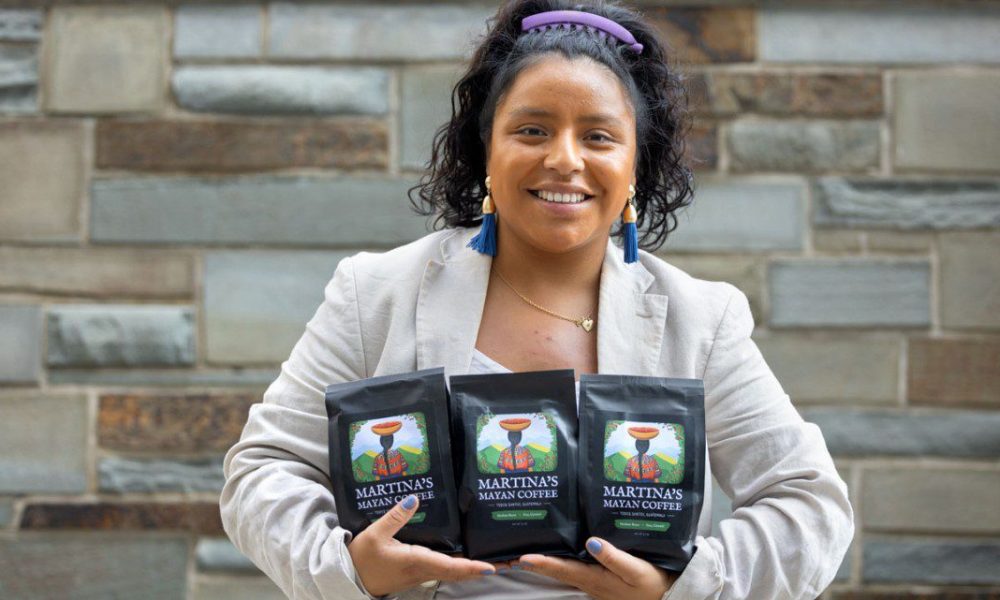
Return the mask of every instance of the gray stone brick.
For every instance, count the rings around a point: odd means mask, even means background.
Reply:
[[[0,289],[36,293],[99,297],[171,298],[191,298],[194,293],[194,256],[170,251],[98,248],[50,248],[0,247]]]
[[[75,122],[29,120],[0,123],[0,187],[3,191],[3,200],[0,204],[0,240],[58,241],[77,240],[80,226],[79,208],[84,190],[84,132],[80,124]]]
[[[769,272],[769,285],[771,304],[771,324],[777,327],[868,327],[872,326],[899,327],[929,326],[930,322],[930,267],[926,260],[888,260],[866,259],[807,260],[777,260],[772,263]]]
[[[208,361],[215,364],[279,363],[287,358],[293,346],[303,333],[307,322],[324,298],[324,288],[334,272],[339,261],[349,253],[321,252],[213,252],[205,256],[204,308],[206,353]]]
[[[800,250],[803,245],[803,232],[805,226],[804,186],[799,182],[778,183],[761,183],[750,180],[737,180],[707,182],[699,185],[693,204],[677,213],[678,227],[667,238],[663,251],[735,251]]]
[[[940,296],[942,325],[947,328],[960,328],[1000,329],[1000,263],[996,260],[1000,252],[1000,232],[977,232],[979,233],[945,234],[940,237]]]
[[[177,68],[173,77],[173,90],[179,105],[191,111],[242,114],[294,114],[298,115],[357,114],[384,114],[388,112],[388,74],[384,69],[362,68],[296,66],[190,66]]]
[[[49,383],[55,385],[81,385],[120,388],[149,387],[178,387],[187,386],[237,388],[241,387],[264,388],[276,379],[279,371],[270,369],[249,369],[241,368],[229,370],[177,370],[157,369],[143,370],[137,369],[121,370],[61,369],[49,371],[47,379]]]
[[[36,46],[17,46],[0,43],[0,113],[32,113],[37,111],[38,58]]]
[[[38,9],[8,9],[0,8],[0,41],[35,41],[40,40],[43,21],[42,11]]]
[[[169,492],[187,493],[204,492],[220,492],[225,481],[221,458],[189,459],[151,459],[108,457],[100,460],[98,464],[99,488],[102,493],[146,493]]]
[[[864,227],[912,230],[965,229],[1000,226],[1000,184],[994,181],[969,182],[901,180],[854,180],[835,177],[819,179],[813,189],[816,202],[813,217],[814,224],[825,227]]]
[[[427,235],[427,220],[412,211],[406,193],[412,182],[403,180],[349,178],[273,177],[262,176],[227,179],[193,179],[153,178],[95,181],[92,186],[92,240],[106,243],[186,243],[212,245],[250,243],[264,245],[338,247],[378,246],[393,247]]]
[[[42,534],[22,533],[15,539],[0,539],[0,590],[5,600],[29,600],[65,598],[141,598],[151,600],[178,600],[186,597],[188,544],[185,538],[173,535],[140,536],[131,534],[46,533]]]
[[[461,65],[434,65],[405,68],[401,75],[400,136],[401,152],[401,163],[404,168],[423,169],[430,158],[434,132],[451,118],[451,91],[461,74]]]
[[[176,11],[175,21],[174,58],[250,58],[260,56],[262,48],[261,8],[257,5],[181,5]]]
[[[57,6],[52,9],[49,22],[50,32],[47,36],[46,64],[43,73],[46,89],[44,96],[47,110],[55,112],[88,114],[146,112],[162,109],[165,97],[164,82],[168,51],[169,20],[165,6],[133,4],[116,6]]]
[[[41,369],[42,337],[42,312],[38,306],[0,304],[0,347],[0,384],[36,384],[40,381]]]
[[[9,499],[0,499],[0,529],[6,527],[11,521],[13,517],[14,506],[13,505],[13,501]]]
[[[894,162],[899,170],[945,170],[975,172],[1000,172],[1000,107],[992,100],[1000,96],[1000,73],[975,74],[971,73],[932,73],[916,72],[897,74],[895,80],[894,138],[895,142]],[[996,31],[994,39],[1000,39],[1000,10],[993,21]],[[1000,49],[1000,43],[987,43],[984,38],[982,45]]]
[[[758,171],[815,172],[835,171],[848,172],[866,172],[879,166],[880,138],[879,124],[874,121],[778,121],[747,119],[730,124],[728,138],[732,170],[737,172]]]
[[[867,537],[864,544],[862,580],[870,583],[1000,584],[1000,571],[996,568],[1000,561],[1000,540],[923,539],[919,540]],[[939,507],[944,511],[948,507]]]
[[[733,284],[747,295],[755,321],[760,322],[764,318],[763,297],[765,274],[765,258],[756,256],[672,254],[661,250],[656,254],[663,260],[697,278],[714,281],[723,281]]]
[[[161,305],[106,305],[62,305],[50,309],[48,316],[48,364],[53,367],[112,366],[191,366],[195,361],[195,336],[193,311],[190,307]]]
[[[203,538],[198,540],[196,548],[196,563],[200,572],[230,572],[259,573],[257,567],[226,538]]]
[[[821,408],[801,408],[803,418],[820,426],[831,454],[838,456],[865,456],[872,455],[901,456],[933,456],[994,459],[1000,455],[1000,436],[995,435],[1000,428],[1000,412],[980,411],[906,411]]]
[[[1000,495],[1000,470],[962,470],[926,467],[914,468],[866,468],[864,474],[862,507],[863,523],[866,531],[942,533],[1000,534],[1000,511],[996,511],[996,502]]]
[[[899,383],[899,361],[901,346],[900,340],[887,337],[874,337],[783,334],[774,332],[754,339],[782,386],[796,404],[817,402],[896,403]]]
[[[86,490],[87,478],[85,473],[88,422],[86,397],[79,395],[25,393],[16,396],[0,398],[0,494],[51,493],[82,493]]]
[[[773,5],[761,9],[758,18],[760,60],[767,62],[879,63],[992,63],[1000,61],[1000,46],[991,41],[1000,38],[1000,12],[994,7],[923,6],[837,7]]]
[[[372,60],[396,60],[411,61],[461,59],[471,55],[476,36],[485,32],[485,21],[496,10],[492,7],[438,6],[378,6],[350,5],[330,6],[284,2],[270,4],[269,56],[277,58],[320,58]]]
[[[286,600],[287,596],[269,579],[265,577],[246,577],[210,578],[198,577],[194,590],[194,600],[230,600],[237,598],[244,600]]]

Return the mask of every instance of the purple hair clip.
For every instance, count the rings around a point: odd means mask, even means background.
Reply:
[[[637,42],[632,34],[626,29],[614,21],[598,15],[586,12],[569,10],[559,10],[540,13],[522,19],[522,31],[542,31],[559,27],[578,29],[587,28],[596,33],[603,38],[609,35],[626,44],[638,54],[642,52],[643,45]]]

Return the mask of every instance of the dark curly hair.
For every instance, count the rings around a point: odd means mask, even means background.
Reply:
[[[452,118],[436,131],[427,170],[419,183],[408,191],[411,204],[423,216],[437,216],[433,227],[479,226],[486,168],[486,149],[489,145],[495,108],[520,71],[539,60],[546,53],[559,53],[567,58],[588,57],[608,67],[622,82],[635,108],[637,153],[635,202],[640,246],[649,251],[659,248],[677,224],[674,212],[692,202],[694,179],[684,159],[685,137],[690,126],[686,94],[681,75],[667,64],[667,53],[654,28],[643,21],[639,13],[610,1],[597,0],[586,4],[557,0],[511,0],[488,21],[488,31],[472,57],[470,65],[452,91]],[[604,16],[623,26],[644,46],[640,55],[612,38],[606,40],[585,29],[571,30],[561,28],[522,34],[520,21],[529,15],[552,10],[577,10]],[[611,235],[619,238],[623,233],[621,223]]]

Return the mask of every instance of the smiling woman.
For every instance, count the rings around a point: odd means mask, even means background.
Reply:
[[[342,260],[326,290],[326,298],[225,460],[227,481],[221,498],[223,521],[235,544],[294,598],[366,598],[387,594],[400,598],[549,598],[654,599],[816,598],[832,580],[853,536],[853,510],[818,427],[802,420],[751,339],[753,321],[745,294],[729,284],[697,280],[652,254],[676,226],[675,211],[691,202],[693,179],[683,159],[686,124],[685,91],[655,31],[638,12],[607,2],[571,4],[563,0],[512,0],[498,11],[453,93],[452,116],[436,133],[425,179],[411,191],[411,203],[444,229],[382,254],[362,252]],[[681,571],[668,572],[594,537],[586,545],[597,564],[533,554],[500,565],[468,560],[401,543],[394,536],[419,510],[420,498],[408,496],[354,538],[340,525],[330,488],[343,485],[329,475],[323,391],[328,384],[442,366],[447,374],[571,369],[576,372],[702,379],[707,450],[685,460],[704,460],[704,497],[693,557]],[[734,503],[734,514],[711,531],[711,475]]]

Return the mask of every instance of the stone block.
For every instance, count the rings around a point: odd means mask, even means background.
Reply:
[[[0,337],[0,384],[38,384],[41,375],[42,333],[42,313],[40,307],[28,305],[0,304],[0,329],[3,333]]]
[[[38,68],[37,47],[33,45],[27,46],[7,44],[0,42],[0,113],[32,113],[37,112],[37,98]]]
[[[366,114],[379,115],[388,113],[388,73],[384,69],[298,66],[228,65],[224,66],[187,66],[177,68],[172,79],[173,91],[179,105],[188,110],[199,112],[266,115],[271,114],[304,115]],[[405,102],[402,110],[408,109]]]
[[[0,290],[31,293],[109,298],[118,297],[141,298],[191,298],[194,293],[194,255],[170,251],[98,248],[33,248],[0,246]]]
[[[269,579],[265,577],[241,577],[217,578],[198,577],[194,590],[194,600],[230,600],[237,597],[243,600],[286,600],[287,596]]]
[[[406,196],[412,181],[391,179],[260,176],[225,179],[200,179],[154,178],[95,181],[92,186],[91,238],[100,243],[242,244],[325,247],[395,247],[428,234],[427,218],[415,215]]]
[[[800,250],[803,245],[803,233],[805,226],[804,186],[798,182],[763,182],[730,179],[725,181],[701,182],[692,204],[677,213],[678,227],[668,235],[663,251],[737,251]]]
[[[215,454],[227,451],[239,438],[248,416],[250,406],[261,399],[258,394],[232,394],[213,393],[209,394],[164,395],[146,394],[105,394],[100,397],[97,424],[98,445],[105,449],[130,452],[155,451],[177,453],[209,452]]]
[[[0,204],[0,239],[9,240],[54,241],[77,240],[80,228],[80,204],[84,189],[84,132],[82,126],[75,122],[30,120],[0,123],[0,187],[3,191],[3,200]]]
[[[671,59],[691,64],[751,62],[755,60],[757,43],[754,9],[746,7],[661,7],[650,6],[643,11],[645,18],[658,28],[662,38],[669,41],[672,52]]]
[[[910,338],[909,346],[907,395],[910,403],[937,406],[976,406],[984,408],[1000,408],[1000,342],[995,339],[966,339]]]
[[[812,240],[813,248],[821,252],[842,253],[854,253],[861,252],[864,246],[862,235],[856,231],[847,230],[815,229],[812,233]]]
[[[916,411],[821,408],[800,409],[804,420],[816,423],[822,430],[829,450],[833,456],[905,456],[910,457],[933,456],[960,458],[979,458],[993,460],[1000,454],[1000,436],[995,435],[1000,427],[1000,411]]]
[[[133,4],[94,6],[56,6],[51,13],[47,41],[51,43],[45,54],[47,63],[43,71],[46,77],[46,109],[53,112],[94,114],[147,112],[160,110],[164,105],[169,23],[166,6]]]
[[[87,485],[86,465],[88,420],[86,398],[76,394],[33,393],[0,398],[0,494],[60,493],[84,493]]]
[[[42,10],[29,8],[0,8],[0,41],[15,41],[20,42],[40,40],[43,23],[43,15]]]
[[[304,332],[305,325],[324,299],[324,289],[340,261],[347,253],[327,252],[239,252],[211,252],[205,257],[204,311],[206,358],[212,364],[244,364],[265,363],[278,364],[287,358],[294,345]]]
[[[477,36],[485,32],[486,21],[495,11],[494,7],[465,6],[379,6],[347,5],[331,6],[276,1],[270,5],[270,35],[268,41],[268,53],[271,58],[387,60],[416,61],[439,60],[459,60],[470,56]]]
[[[865,235],[867,248],[871,251],[907,252],[929,254],[934,243],[934,234],[928,232],[906,231],[876,231],[868,231]]]
[[[718,124],[704,119],[697,119],[689,132],[686,140],[685,153],[684,157],[695,171],[715,169],[718,165]]]
[[[165,366],[192,366],[196,360],[195,345],[194,313],[189,307],[162,305],[104,305],[62,305],[51,308],[48,315],[48,365],[52,367]]]
[[[13,517],[14,508],[12,499],[0,499],[0,529],[7,527]]]
[[[224,535],[218,502],[136,502],[120,503],[98,502],[85,504],[77,503],[33,503],[26,506],[22,515],[20,526],[22,530],[180,530],[203,535]]]
[[[451,118],[451,99],[452,89],[460,77],[463,65],[451,64],[447,65],[412,66],[401,70],[400,87],[401,98],[400,107],[400,161],[403,168],[422,169],[430,158],[434,132]]]
[[[765,273],[765,259],[753,256],[672,254],[660,251],[657,255],[670,264],[697,278],[714,281],[723,281],[733,284],[747,295],[755,321],[760,322],[764,313],[763,296]]]
[[[175,58],[252,58],[260,56],[262,51],[262,11],[258,5],[190,5],[178,6],[175,17],[173,54]]]
[[[359,120],[272,122],[240,121],[150,121],[116,120],[99,122],[96,133],[96,163],[99,168],[147,171],[255,171],[289,168],[363,168],[384,169],[387,163],[388,142],[385,122],[360,118]]]
[[[773,261],[769,271],[769,285],[771,305],[771,324],[778,327],[925,327],[930,325],[930,265],[924,260],[839,259],[835,260],[790,259]]]
[[[892,337],[811,335],[772,333],[765,335],[758,335],[755,340],[767,362],[785,390],[796,404],[821,403],[893,404],[897,399],[899,362],[902,342]]]
[[[996,511],[996,501],[1000,496],[1000,471],[994,470],[920,467],[916,468],[865,468],[863,477],[862,512],[865,531],[928,533],[964,533],[980,535],[1000,533],[1000,511]]]
[[[816,201],[812,220],[817,226],[911,230],[967,229],[989,227],[1000,227],[1000,183],[993,181],[972,181],[878,180],[847,179],[839,177],[819,178],[813,187],[813,195]]]
[[[102,458],[98,463],[99,490],[104,493],[145,493],[172,492],[177,493],[220,492],[225,481],[221,458],[189,459],[155,459],[112,457]]]
[[[1000,96],[1000,73],[911,72],[896,74],[895,79],[894,141],[894,163],[899,170],[941,170],[994,173],[1000,171],[1000,106],[991,100]],[[993,19],[995,30],[994,39],[1000,39],[1000,10]],[[1000,46],[986,43],[982,46]],[[996,53],[1000,60],[1000,49]]]
[[[941,235],[939,239],[940,291],[941,323],[944,328],[965,329],[1000,329],[1000,262],[996,259],[1000,251],[1000,232],[978,232],[974,233],[950,233]]]
[[[228,538],[203,538],[197,541],[196,552],[196,562],[199,572],[239,572],[251,574],[260,572],[256,566],[243,554],[236,548]]]
[[[752,119],[734,121],[729,127],[728,143],[732,170],[736,172],[761,171],[776,171],[813,173],[829,171],[852,172],[864,172],[879,168],[880,126],[876,121],[779,121]]]
[[[277,369],[257,369],[236,368],[232,369],[193,370],[177,369],[135,369],[121,370],[61,369],[49,371],[47,381],[53,385],[81,385],[111,388],[158,387],[211,387],[234,388],[265,388],[276,379],[279,373]]]
[[[994,63],[1000,61],[1000,46],[988,41],[1000,38],[1000,12],[994,6],[931,6],[909,5],[904,9],[895,5],[872,6],[801,6],[774,4],[761,9],[758,15],[760,59],[766,62],[915,64],[920,63]]]
[[[185,598],[187,585],[188,542],[185,538],[176,536],[139,537],[134,535],[112,535],[105,533],[20,533],[16,539],[0,539],[0,591],[6,600],[37,600],[41,598],[140,598],[146,600],[176,600]]]
[[[946,584],[993,585],[1000,583],[1000,573],[995,566],[1000,563],[1000,540],[992,539],[973,540],[947,539],[916,540],[896,538],[865,537],[863,556],[862,579],[867,583]]]
[[[883,97],[882,78],[879,73],[831,72],[818,74],[790,72],[747,72],[706,71],[696,74],[689,84],[692,95],[692,109],[697,113],[718,116],[736,116],[751,113],[780,116],[800,115],[816,117],[873,117],[883,114]]]

